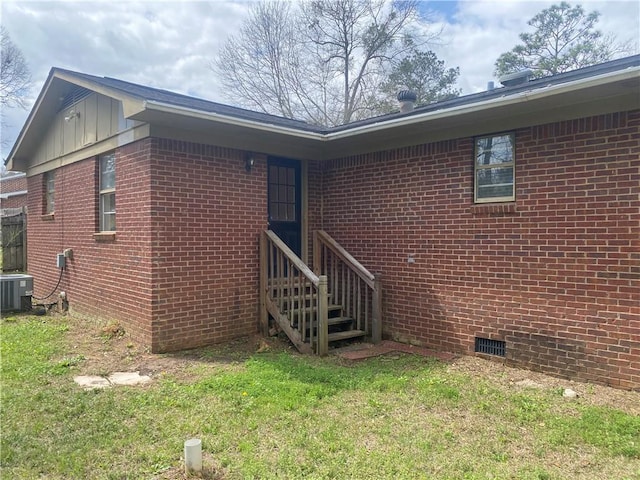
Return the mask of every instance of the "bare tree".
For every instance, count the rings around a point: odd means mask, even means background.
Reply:
[[[418,37],[422,43],[427,40],[411,31],[411,27],[419,24],[418,0],[308,0],[298,4],[277,1],[257,2],[239,33],[228,40],[213,65],[226,88],[237,96],[236,102],[247,107],[292,118],[300,118],[315,124],[331,126],[346,123],[378,113],[380,87],[393,66],[416,47]]]
[[[18,107],[25,108],[24,99],[29,87],[31,80],[30,73],[27,65],[21,52],[12,41],[9,35],[4,27],[0,27],[0,48],[1,52],[0,77],[0,103],[3,108],[8,107]]]
[[[18,107],[25,108],[24,98],[28,91],[31,81],[30,73],[27,65],[21,52],[11,40],[7,32],[4,27],[0,27],[0,111],[0,124],[4,130],[7,126],[4,115],[6,108]],[[8,146],[10,141],[6,136],[2,136],[1,143],[3,147]],[[5,171],[4,160],[1,164],[0,173]]]

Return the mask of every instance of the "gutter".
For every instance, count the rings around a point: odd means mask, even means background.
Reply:
[[[145,100],[143,103],[145,109],[175,114],[180,114],[195,118],[212,121],[264,131],[294,136],[301,138],[321,141],[325,139],[326,135],[322,133],[308,132],[290,127],[286,127],[263,123],[258,121],[249,120],[212,112],[207,112],[187,107],[178,106],[161,102],[149,100]]]
[[[28,193],[27,189],[22,191],[18,191],[5,193],[0,194],[0,199],[6,200],[7,199],[13,197],[22,195],[26,195]]]
[[[149,100],[143,101],[144,109],[176,114],[258,130],[317,141],[326,142],[378,131],[432,121],[487,110],[498,107],[528,102],[584,89],[608,84],[612,82],[638,78],[640,74],[640,67],[630,67],[625,70],[613,72],[578,80],[552,85],[543,86],[515,94],[508,94],[480,102],[416,114],[370,124],[349,128],[336,132],[309,132],[291,127],[286,127],[249,120],[212,112],[204,112],[200,110]]]
[[[621,81],[640,77],[640,67],[631,67],[624,71],[609,73],[585,79],[578,80],[557,85],[549,85],[510,95],[505,95],[480,102],[423,113],[367,125],[351,128],[339,132],[324,134],[325,140],[330,140],[346,138],[364,133],[374,132],[393,127],[399,127],[466,114],[473,113],[498,107],[527,102],[583,89],[607,84],[613,81]]]

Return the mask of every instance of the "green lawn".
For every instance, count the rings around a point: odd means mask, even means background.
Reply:
[[[326,358],[306,357],[274,348],[263,353],[235,354],[224,347],[197,350],[179,373],[169,371],[154,375],[151,385],[84,391],[73,382],[90,353],[71,334],[72,318],[17,316],[1,320],[1,479],[94,479],[184,478],[181,456],[184,439],[202,438],[206,478],[235,479],[303,478],[320,479],[640,479],[640,417],[616,409],[563,398],[559,389],[505,388],[481,378],[450,370],[446,364],[411,355],[397,355],[348,364],[332,356]],[[86,326],[87,335],[97,333]]]

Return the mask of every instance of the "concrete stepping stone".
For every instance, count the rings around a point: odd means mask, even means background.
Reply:
[[[137,372],[115,372],[109,375],[108,379],[112,384],[117,385],[129,385],[129,386],[147,383],[152,379],[146,375],[140,375],[140,373],[136,371]]]
[[[101,376],[77,376],[73,378],[75,382],[86,390],[99,389],[108,388],[112,386],[123,385],[132,386],[147,383],[151,381],[151,376],[143,375],[136,371],[137,372],[115,372],[111,374],[106,378]]]
[[[77,376],[73,378],[75,382],[86,390],[101,389],[111,387],[111,384],[108,379],[100,376]]]

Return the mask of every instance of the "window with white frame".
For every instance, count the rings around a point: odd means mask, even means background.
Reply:
[[[44,202],[44,214],[50,215],[54,213],[55,209],[55,171],[49,171],[44,174],[44,185],[45,189]]]
[[[488,136],[479,137],[475,138],[475,147],[474,170],[475,174],[474,191],[476,203],[498,202],[515,201],[515,135],[511,133],[502,133]]]
[[[115,152],[111,152],[100,156],[99,161],[100,165],[99,178],[99,227],[101,232],[111,232],[116,230],[116,187],[115,164]]]

